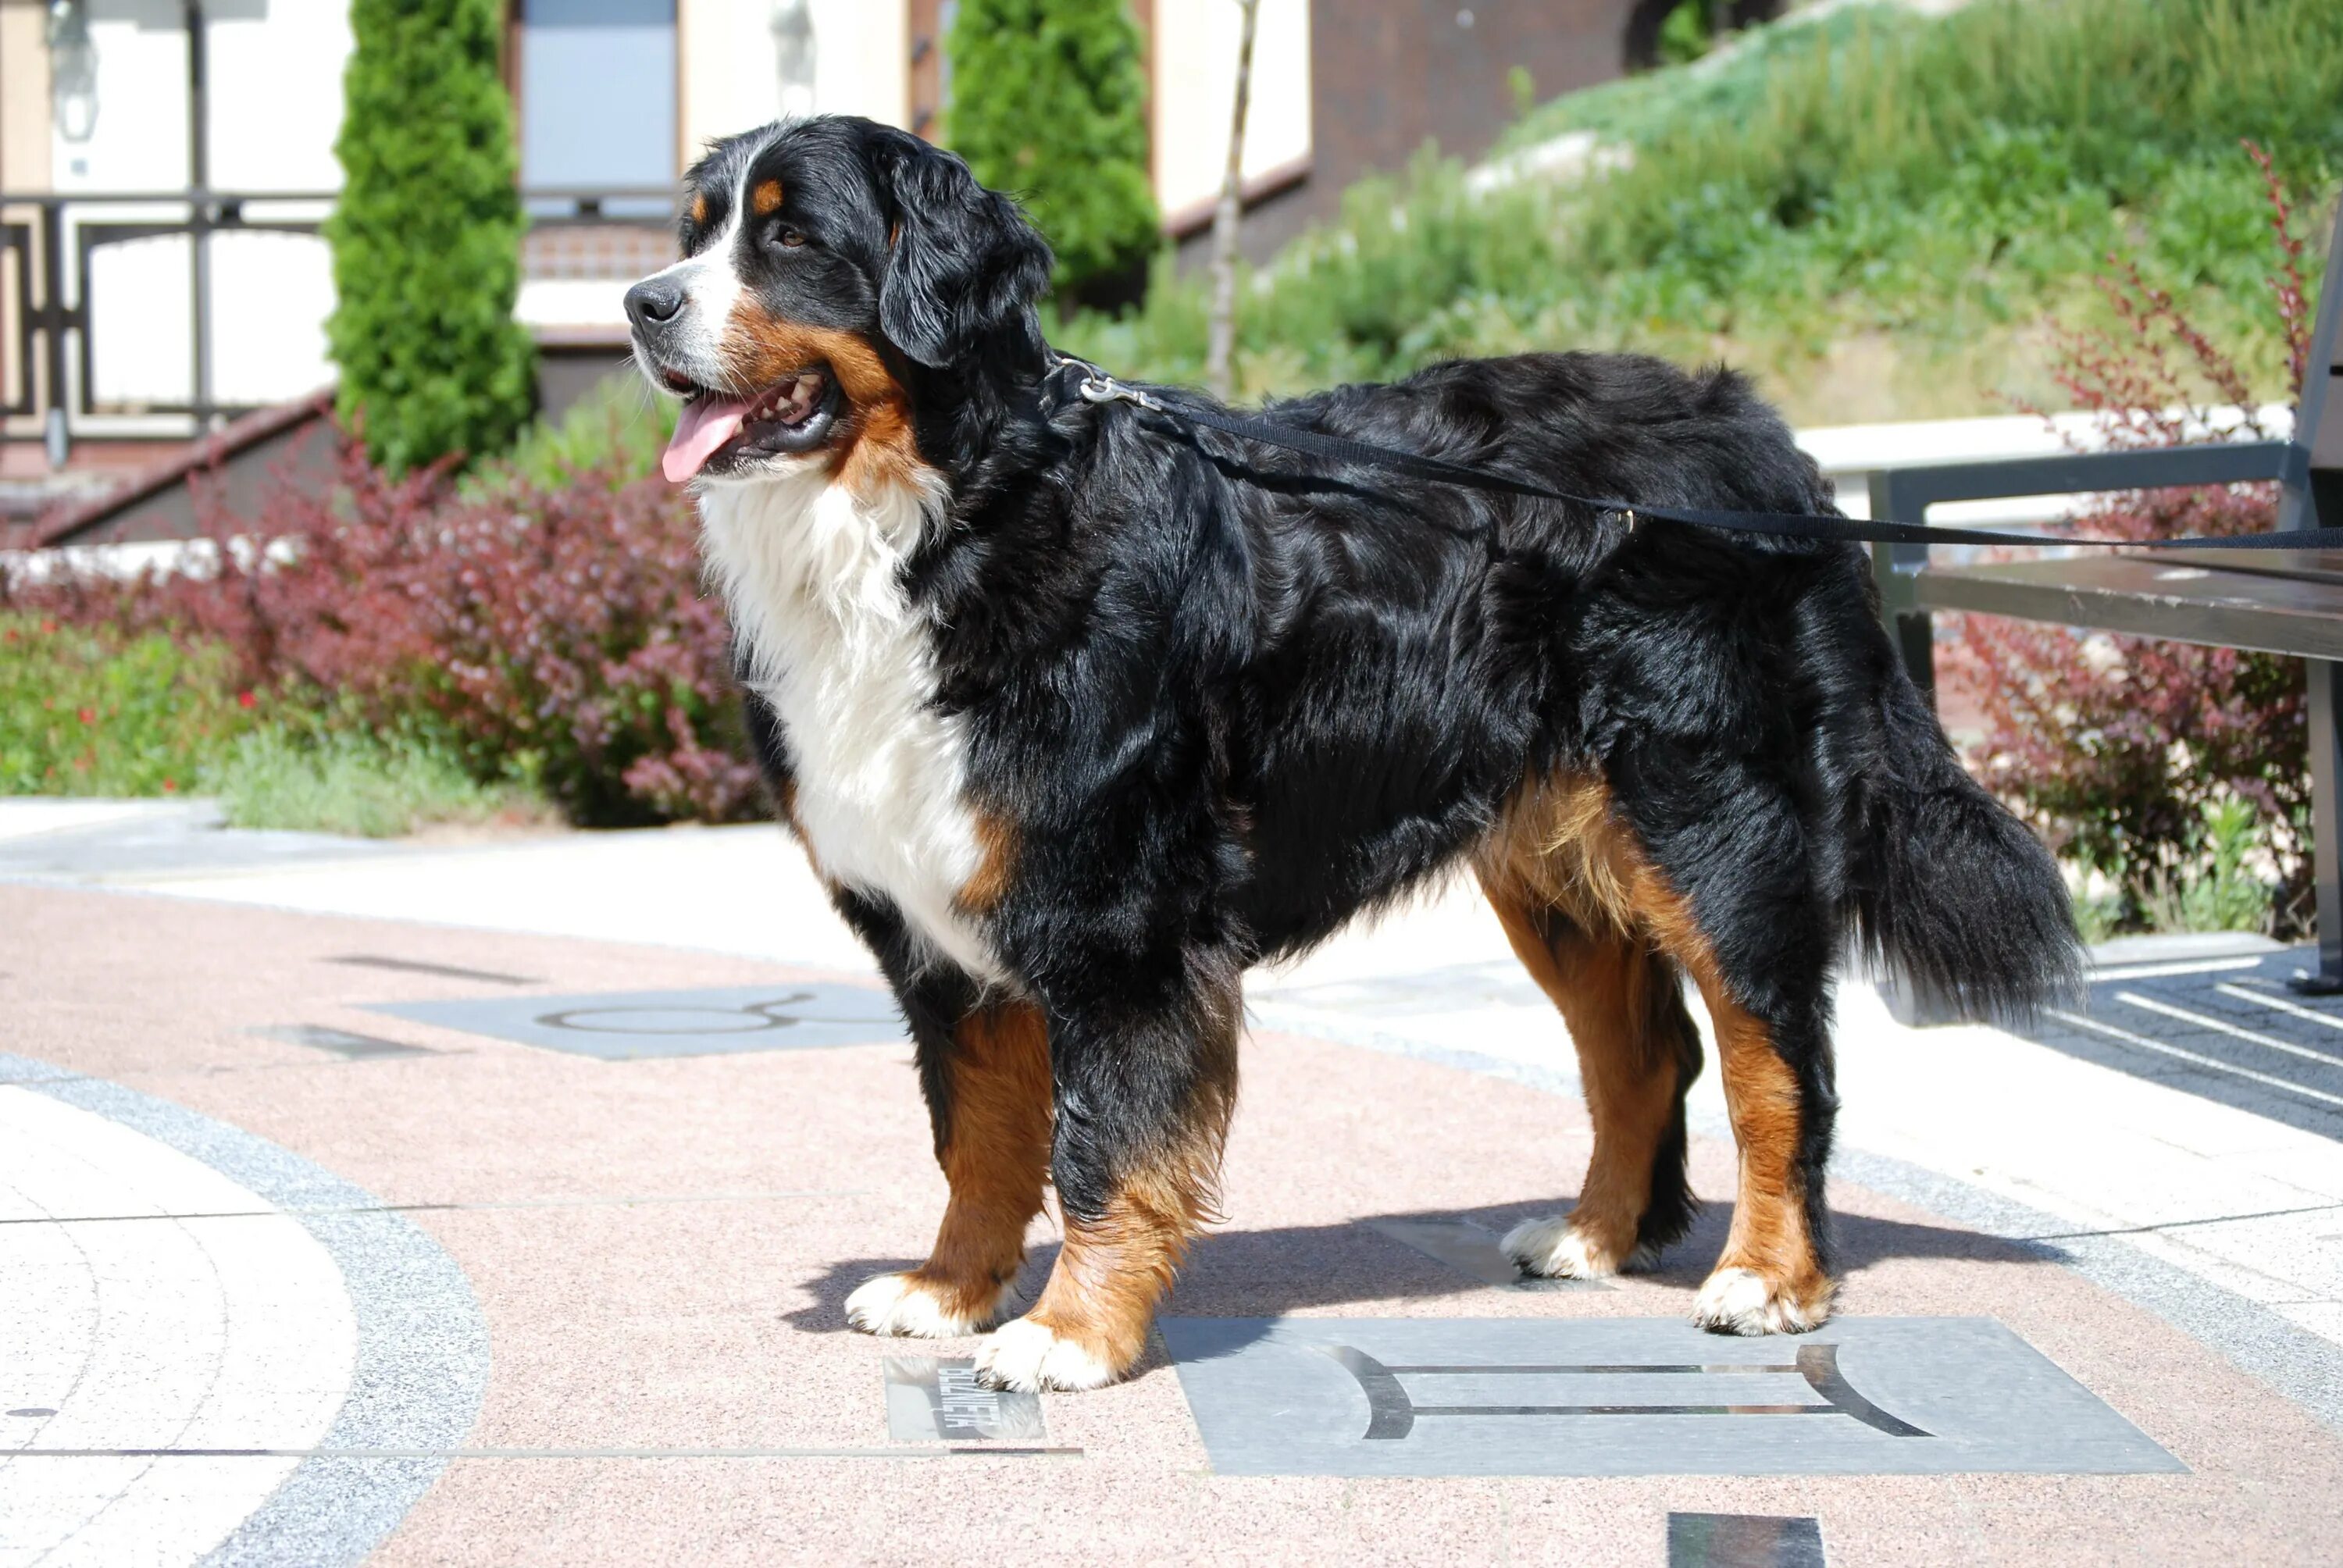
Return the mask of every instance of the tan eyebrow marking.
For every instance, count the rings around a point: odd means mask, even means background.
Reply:
[[[757,186],[751,195],[752,208],[758,216],[767,216],[778,209],[783,203],[783,190],[779,179],[767,179]]]
[[[705,225],[708,216],[709,206],[706,196],[702,194],[695,194],[690,203],[689,213],[691,221],[696,225]]]

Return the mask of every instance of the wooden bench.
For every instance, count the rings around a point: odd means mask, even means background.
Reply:
[[[2343,992],[2343,808],[2337,792],[2343,772],[2343,555],[2309,552],[2207,551],[2104,554],[2009,563],[1948,564],[1933,561],[1929,546],[1878,545],[1872,548],[1883,608],[1908,668],[1925,690],[1934,691],[1934,611],[1982,613],[2301,658],[2308,663],[2318,967],[2295,982],[2316,995]],[[2230,442],[1996,462],[1887,468],[1872,474],[1869,489],[1872,517],[1925,522],[1929,507],[1945,502],[2276,480],[2281,485],[2280,530],[2343,525],[2343,372],[2337,323],[2343,311],[2343,209],[2338,211],[2292,438],[2282,441]]]

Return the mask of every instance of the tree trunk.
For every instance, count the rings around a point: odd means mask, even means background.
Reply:
[[[1242,14],[1230,144],[1224,178],[1215,210],[1212,243],[1213,294],[1210,318],[1207,381],[1212,395],[1224,400],[1231,396],[1239,231],[1242,216],[1243,149],[1259,0],[1237,0]]]

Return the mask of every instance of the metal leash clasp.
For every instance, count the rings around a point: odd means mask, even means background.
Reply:
[[[1158,413],[1166,412],[1164,407],[1150,394],[1121,383],[1094,367],[1086,367],[1089,372],[1079,384],[1078,392],[1085,401],[1093,404],[1102,404],[1114,401],[1128,401],[1142,408]]]

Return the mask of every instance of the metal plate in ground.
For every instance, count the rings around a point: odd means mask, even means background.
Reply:
[[[1710,1335],[1678,1319],[1164,1319],[1159,1325],[1217,1473],[1361,1476],[2169,1473],[2186,1468],[2006,1328],[1988,1318],[1848,1318],[1805,1336],[1737,1340]]]
[[[987,1389],[978,1383],[972,1359],[886,1357],[883,1371],[890,1435],[897,1442],[1046,1441],[1047,1433],[1037,1393]]]
[[[1795,1517],[1673,1512],[1668,1515],[1668,1568],[1826,1568],[1827,1563],[1818,1520],[1810,1516]]]
[[[827,983],[528,997],[494,996],[372,1005],[371,1011],[528,1045],[615,1060],[895,1042],[906,1038],[905,1027],[890,993],[877,989]]]
[[[1500,1245],[1498,1236],[1467,1221],[1417,1219],[1376,1219],[1364,1221],[1371,1228],[1412,1249],[1494,1287],[1528,1292],[1548,1292],[1610,1289],[1594,1281],[1525,1276]]]

